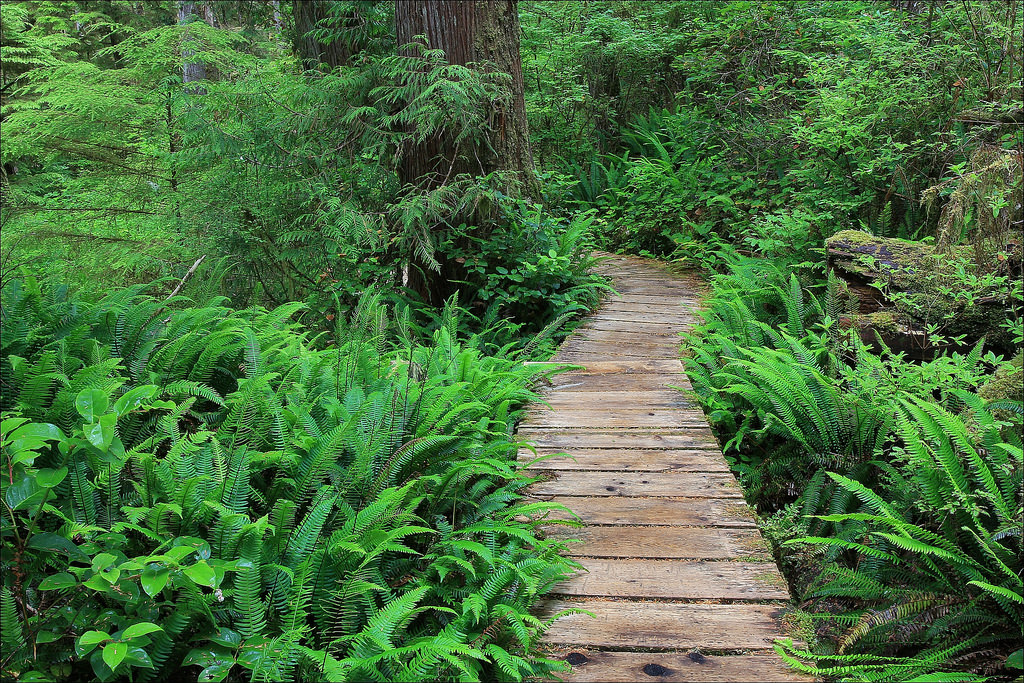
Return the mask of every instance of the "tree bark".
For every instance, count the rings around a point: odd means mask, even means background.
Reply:
[[[182,72],[182,78],[188,92],[195,94],[205,94],[205,89],[198,85],[188,86],[187,84],[196,81],[206,80],[206,65],[200,61],[192,61],[195,50],[188,47],[192,41],[187,29],[182,37],[182,57],[183,61]],[[184,26],[197,20],[200,15],[200,11],[195,0],[178,0],[178,24]]]
[[[496,70],[511,75],[511,110],[493,112],[493,121],[489,144],[466,152],[459,158],[454,144],[445,140],[433,140],[405,151],[399,173],[403,182],[428,189],[438,186],[454,165],[454,171],[485,175],[498,170],[515,172],[526,195],[538,195],[529,141],[519,43],[520,27],[516,0],[396,0],[396,33],[399,49],[410,43],[419,42],[418,36],[425,36],[429,48],[443,50],[449,64],[467,65],[471,63],[490,62]]]
[[[469,149],[457,145],[451,137],[442,135],[417,143],[410,141],[402,153],[399,175],[402,185],[429,192],[459,174],[482,176],[498,171],[508,172],[518,181],[516,186],[505,188],[506,194],[539,195],[529,142],[519,44],[520,29],[517,0],[396,0],[396,37],[400,53],[412,57],[419,51],[403,49],[407,45],[425,40],[429,48],[443,50],[448,63],[494,69],[511,76],[509,107],[490,111],[491,124],[486,144],[478,144]],[[457,289],[456,281],[466,279],[462,265],[439,254],[440,271],[432,270],[414,256],[410,259],[407,286],[433,305],[439,305]],[[459,216],[461,222],[481,228],[493,220],[494,215]]]
[[[284,25],[283,17],[280,10],[279,0],[271,0],[271,3],[273,11],[273,20],[275,28],[279,33],[283,31]]]
[[[294,24],[293,47],[296,55],[301,59],[304,68],[308,70],[317,68],[321,63],[327,64],[331,69],[346,64],[351,56],[351,52],[346,41],[338,40],[326,44],[308,35],[312,31],[324,26],[320,23],[329,17],[327,0],[293,0],[293,14]]]

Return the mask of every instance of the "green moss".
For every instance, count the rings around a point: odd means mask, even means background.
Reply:
[[[885,310],[865,315],[863,319],[866,324],[879,332],[895,334],[900,332],[901,328],[896,313],[890,310]]]
[[[1024,353],[1018,353],[1012,360],[999,366],[988,381],[979,388],[978,395],[989,401],[1009,399],[1019,401],[1024,401]]]
[[[839,257],[843,267],[871,279],[881,276],[902,278],[933,270],[935,256],[933,246],[924,243],[894,238],[877,237],[860,230],[845,230],[837,233],[826,241],[826,248],[849,254],[846,258]]]
[[[992,296],[995,292],[980,289],[971,292],[977,269],[970,258],[970,246],[958,247],[948,253],[936,253],[932,245],[902,239],[877,237],[858,230],[846,230],[835,234],[826,243],[833,263],[843,270],[858,275],[877,286],[881,286],[892,308],[869,316],[864,322],[881,332],[900,333],[900,322],[923,330],[934,324],[945,335],[951,337],[963,336],[968,343],[984,337],[993,346],[1004,348],[1012,341],[1002,325],[1010,314],[1006,306]]]

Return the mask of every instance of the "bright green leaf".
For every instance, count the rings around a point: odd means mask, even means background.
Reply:
[[[128,650],[127,644],[118,642],[112,642],[103,647],[103,660],[113,671],[124,659]]]

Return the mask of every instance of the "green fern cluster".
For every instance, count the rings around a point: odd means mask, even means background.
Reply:
[[[528,480],[516,472],[512,430],[518,407],[530,399],[531,369],[506,358],[486,355],[455,337],[457,309],[451,305],[429,343],[416,343],[401,317],[396,340],[378,296],[365,297],[351,323],[339,325],[333,340],[308,338],[296,324],[302,305],[232,310],[217,299],[199,307],[184,299],[157,300],[140,285],[92,302],[69,297],[67,289],[14,280],[3,292],[3,504],[2,670],[7,678],[162,680],[185,668],[209,681],[245,676],[257,680],[516,680],[545,674],[559,665],[535,655],[536,640],[547,624],[528,613],[536,598],[573,569],[557,542],[543,540],[524,514],[543,513],[546,505],[515,507]]]
[[[886,349],[874,355],[859,338],[836,327],[843,310],[839,284],[830,276],[819,299],[772,262],[735,257],[728,274],[717,276],[705,323],[689,337],[692,354],[686,364],[695,391],[726,442],[727,453],[762,511],[777,511],[774,521],[784,563],[819,627],[816,651],[779,647],[795,667],[842,680],[967,680],[1008,671],[1024,622],[1024,586],[1021,577],[1024,460],[1021,456],[1021,404],[1010,401],[985,402],[975,393],[1000,360],[978,345],[967,354],[950,354],[916,365]]]
[[[802,482],[823,466],[844,469],[870,458],[887,433],[887,416],[874,409],[869,398],[849,394],[836,380],[840,365],[831,350],[832,330],[820,323],[826,318],[825,307],[817,297],[805,290],[794,274],[787,277],[780,268],[768,261],[733,256],[730,273],[718,276],[703,326],[687,337],[693,353],[686,363],[694,390],[726,442],[725,451],[755,499],[774,506],[792,499],[793,482]]]

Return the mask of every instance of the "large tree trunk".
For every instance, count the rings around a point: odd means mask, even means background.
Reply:
[[[418,36],[425,36],[430,48],[443,50],[449,63],[462,65],[490,61],[498,71],[511,75],[511,110],[495,112],[490,144],[468,152],[457,158],[454,144],[444,140],[436,140],[409,150],[404,154],[400,172],[403,182],[428,188],[439,184],[454,163],[455,171],[483,175],[499,170],[516,172],[527,194],[535,194],[535,181],[528,134],[519,44],[520,27],[516,0],[396,0],[396,32],[399,48],[416,41]]]
[[[305,69],[316,69],[322,62],[332,68],[346,64],[351,55],[348,43],[343,40],[336,40],[327,45],[307,34],[324,26],[320,23],[329,17],[328,8],[329,0],[293,0],[293,14],[294,24],[293,47],[297,56],[301,59]]]
[[[539,196],[529,142],[519,44],[520,27],[516,0],[396,0],[396,38],[400,50],[424,36],[430,49],[443,49],[448,63],[462,65],[489,62],[492,68],[511,76],[510,108],[492,112],[488,141],[471,149],[459,148],[450,137],[438,136],[418,144],[410,142],[403,152],[399,175],[403,184],[424,191],[434,190],[448,179],[460,174],[482,176],[497,171],[509,172],[518,182],[518,187],[506,188],[506,192],[517,192],[530,196]],[[452,281],[463,279],[460,265],[442,258],[440,272],[431,270],[413,257],[407,285],[436,306],[456,289]],[[493,216],[461,216],[468,225],[481,226]]]

